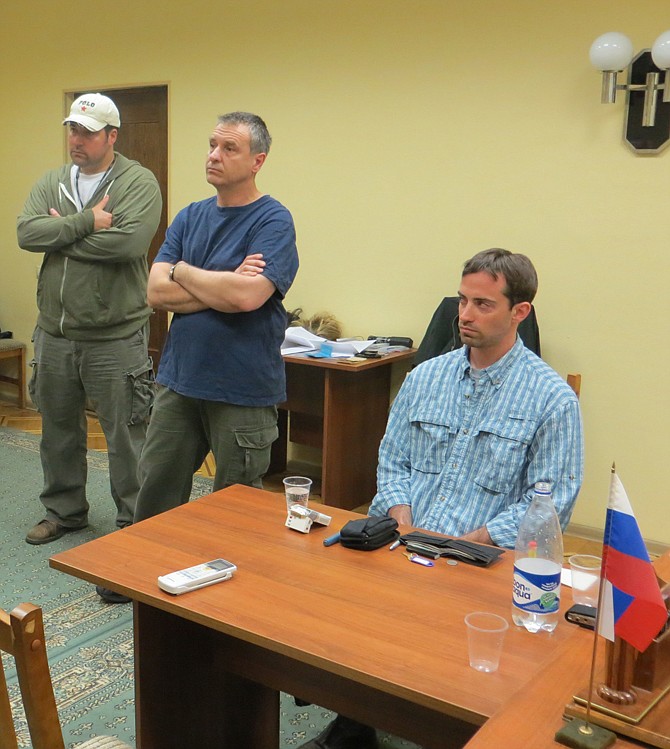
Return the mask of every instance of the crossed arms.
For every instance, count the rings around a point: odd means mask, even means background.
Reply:
[[[182,314],[189,314],[209,309],[227,313],[248,312],[258,309],[271,297],[275,290],[274,284],[262,274],[265,264],[262,258],[262,254],[258,253],[247,257],[235,271],[219,271],[207,270],[190,265],[183,260],[176,263],[170,279],[171,262],[155,262],[150,271],[147,293],[148,303],[152,307]]]
[[[138,178],[132,186],[114,197],[115,204],[113,210],[107,207],[112,195],[106,195],[94,206],[77,213],[64,215],[52,206],[53,201],[43,183],[39,183],[31,192],[17,223],[18,244],[23,250],[42,253],[59,252],[66,257],[89,262],[120,263],[130,262],[137,258],[144,257],[158,226],[162,203],[160,192],[155,177]]]

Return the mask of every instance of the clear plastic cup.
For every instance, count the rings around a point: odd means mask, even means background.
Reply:
[[[506,619],[501,616],[487,612],[472,612],[465,617],[467,632],[469,659],[470,666],[476,670],[487,673],[495,672],[498,668],[504,637],[509,625]]]
[[[576,554],[569,558],[571,573],[572,595],[574,603],[597,607],[600,581],[601,557],[584,554]]]
[[[306,477],[292,476],[283,479],[285,490],[287,509],[288,512],[291,506],[297,504],[307,508],[312,482],[312,480]]]

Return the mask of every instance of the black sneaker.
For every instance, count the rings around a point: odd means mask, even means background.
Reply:
[[[376,733],[375,729],[342,716],[339,716],[327,726],[318,737],[302,745],[299,749],[377,749]]]
[[[110,589],[105,588],[101,586],[96,586],[96,592],[104,602],[112,604],[121,604],[130,603],[132,599],[122,594],[116,592]]]

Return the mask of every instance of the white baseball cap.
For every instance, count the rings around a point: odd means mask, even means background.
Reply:
[[[110,98],[99,93],[88,93],[81,96],[74,101],[71,107],[70,114],[67,118],[63,120],[63,125],[72,122],[82,125],[90,131],[97,132],[108,126],[120,127],[120,116],[117,107]]]

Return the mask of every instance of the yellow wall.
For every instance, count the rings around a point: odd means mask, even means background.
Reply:
[[[2,42],[7,64],[0,71],[2,128],[0,143],[0,324],[27,341],[35,318],[34,289],[38,258],[17,250],[13,225],[27,192],[40,173],[63,160],[63,93],[68,90],[168,82],[170,99],[170,217],[186,203],[211,194],[202,173],[206,142],[216,114],[234,109],[258,111],[268,122],[276,143],[258,183],[291,208],[297,224],[302,266],[286,304],[311,314],[326,308],[342,320],[347,334],[410,335],[418,342],[440,298],[455,293],[463,260],[479,250],[493,245],[527,253],[537,265],[541,281],[537,304],[545,358],[562,375],[574,370],[583,373],[582,403],[586,434],[586,481],[572,521],[602,528],[611,462],[615,459],[646,538],[670,544],[665,460],[670,453],[667,424],[670,403],[668,330],[670,261],[666,199],[670,169],[670,151],[655,157],[634,156],[622,143],[623,103],[608,107],[599,104],[600,80],[588,63],[588,49],[595,36],[614,28],[628,33],[639,50],[670,26],[667,0],[562,0],[458,0],[280,0],[221,1],[121,0],[111,6],[68,8],[43,0],[3,8]]]

